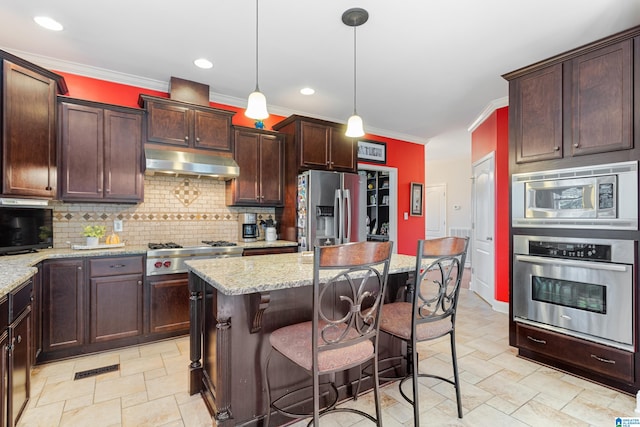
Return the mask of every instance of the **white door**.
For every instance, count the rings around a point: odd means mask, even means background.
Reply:
[[[429,239],[446,236],[446,184],[438,184],[426,186],[425,197],[425,216],[426,214],[425,225],[426,229],[425,232],[426,238]]]
[[[473,185],[472,189],[473,211],[472,249],[472,266],[471,289],[493,306],[495,301],[495,288],[494,279],[495,275],[494,230],[495,217],[494,154],[493,152],[473,165]]]

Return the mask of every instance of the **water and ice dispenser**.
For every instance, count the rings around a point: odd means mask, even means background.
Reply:
[[[335,234],[335,214],[333,206],[316,206],[316,238],[323,244],[334,244],[336,235]]]

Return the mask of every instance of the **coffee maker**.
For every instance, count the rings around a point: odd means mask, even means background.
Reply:
[[[244,242],[253,242],[257,241],[259,233],[258,230],[257,217],[257,213],[243,213],[239,215],[238,224],[239,222],[239,239]]]

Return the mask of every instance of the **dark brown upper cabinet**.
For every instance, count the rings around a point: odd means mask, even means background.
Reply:
[[[637,35],[640,29],[636,28],[626,31],[504,75],[509,82],[509,131],[516,164],[546,160],[566,159],[586,155],[607,153],[634,148],[634,104],[634,40],[640,40]]]
[[[60,97],[60,156],[61,160],[60,173],[60,199],[68,201],[137,203],[143,201],[143,188],[144,180],[142,164],[142,111],[135,109]]]
[[[563,106],[562,89],[562,64],[557,64],[521,77],[511,82],[510,87],[510,103],[512,126],[515,141],[516,159],[517,163],[561,158],[563,154],[562,146],[563,138],[562,117]]]
[[[307,170],[324,170],[348,172],[357,172],[357,145],[355,139],[346,137],[344,133],[344,126],[334,123],[312,118],[293,115],[273,126],[275,130],[288,134],[287,144],[292,144],[285,149],[295,154],[298,171]]]
[[[626,40],[580,56],[571,61],[571,136],[571,155],[581,155],[633,148],[633,81],[632,40]]]
[[[264,131],[248,128],[234,127],[234,157],[240,168],[240,176],[227,182],[227,204],[241,206],[282,206],[284,202],[284,137],[275,132]]]
[[[63,78],[47,70],[0,50],[0,59],[2,63],[1,94],[2,98],[0,144],[2,151],[2,194],[12,196],[21,196],[45,198],[55,198],[56,191],[56,93],[66,93],[67,89]]]
[[[167,99],[144,95],[140,95],[138,104],[146,109],[146,143],[169,145],[186,148],[227,152],[232,152],[231,121],[235,112]]]

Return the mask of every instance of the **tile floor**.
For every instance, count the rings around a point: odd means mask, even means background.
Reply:
[[[453,388],[446,383],[423,379],[420,395],[423,424],[431,426],[615,426],[614,417],[635,417],[635,398],[540,365],[517,358],[515,350],[508,346],[508,315],[495,312],[472,292],[462,289],[457,329],[459,363],[461,372],[464,419],[457,419]],[[38,366],[33,370],[31,399],[18,427],[55,426],[137,426],[189,427],[212,426],[206,408],[198,395],[190,397],[187,392],[188,338],[183,338]],[[411,409],[399,394],[395,383],[383,388],[383,420],[386,427],[413,426]],[[446,372],[450,370],[448,341],[442,340],[421,347],[421,368]],[[351,414],[337,414],[323,418],[322,425],[340,427],[365,427],[372,424]],[[75,372],[116,363],[120,363],[120,370],[80,380],[72,380]],[[344,404],[371,408],[371,393]],[[303,427],[307,422],[296,422],[294,427]]]

